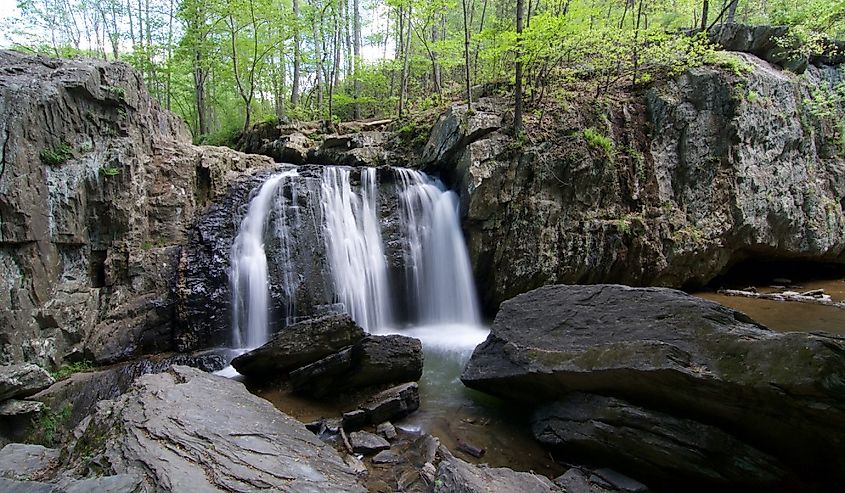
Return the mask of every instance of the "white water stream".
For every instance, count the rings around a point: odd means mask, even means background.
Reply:
[[[438,181],[420,172],[406,169],[394,169],[392,184],[379,184],[376,168],[361,168],[358,184],[354,183],[353,168],[328,166],[322,169],[319,187],[314,187],[317,198],[303,192],[306,205],[299,206],[297,190],[306,179],[290,168],[267,179],[251,200],[231,250],[231,278],[233,315],[233,345],[240,348],[254,348],[265,343],[281,321],[272,319],[271,283],[279,284],[284,299],[274,312],[284,312],[286,325],[296,314],[308,312],[296,306],[296,289],[301,280],[292,252],[310,231],[302,226],[300,207],[311,208],[309,216],[320,222],[316,230],[323,238],[306,244],[323,246],[327,269],[323,274],[334,291],[327,303],[338,302],[367,332],[384,333],[399,332],[421,338],[426,347],[467,351],[487,337],[482,327],[471,270],[459,223],[457,196]],[[393,193],[400,209],[398,229],[402,244],[402,286],[392,285],[401,281],[390,275],[382,226],[381,202],[383,193]],[[277,257],[267,259],[266,241],[276,241],[279,245]],[[268,261],[282,275],[270,279]],[[397,317],[399,313],[408,314],[401,327]]]

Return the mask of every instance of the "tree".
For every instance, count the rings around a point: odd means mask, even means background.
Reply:
[[[523,71],[522,62],[521,37],[523,33],[524,0],[516,0],[516,20],[517,48],[515,66],[515,81],[514,98],[515,102],[514,109],[514,131],[516,135],[522,134],[523,128],[523,90],[522,85]]]

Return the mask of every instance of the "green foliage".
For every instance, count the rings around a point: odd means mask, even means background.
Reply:
[[[612,160],[614,155],[614,145],[612,139],[602,134],[594,128],[588,128],[583,130],[583,136],[587,143],[593,148],[604,152],[608,159]]]
[[[76,362],[66,365],[65,365],[54,371],[50,372],[51,376],[56,380],[61,380],[73,374],[92,370],[94,366],[92,362],[85,360],[84,361]]]
[[[751,72],[754,69],[751,65],[745,62],[738,56],[734,53],[722,51],[711,51],[705,55],[704,62],[710,65],[716,66],[727,70],[737,77],[740,77]]]
[[[47,447],[53,447],[57,445],[56,440],[58,435],[70,418],[72,414],[72,407],[70,403],[66,403],[59,411],[54,411],[46,405],[39,416],[33,419],[31,425],[33,429],[29,439],[30,442],[37,443]]]
[[[121,173],[121,168],[116,166],[104,166],[99,169],[100,174],[106,177],[112,177],[117,175]]]
[[[45,164],[55,166],[62,164],[73,157],[73,148],[68,144],[64,142],[51,149],[45,149],[41,151],[40,156],[41,161]]]

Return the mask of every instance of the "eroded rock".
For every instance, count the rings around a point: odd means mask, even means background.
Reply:
[[[12,398],[25,397],[32,395],[54,383],[54,380],[45,369],[33,364],[19,364],[17,365],[6,365],[0,366],[0,401]]]
[[[547,478],[542,476],[524,472],[517,472],[507,468],[492,468],[476,466],[454,457],[442,446],[439,452],[443,457],[437,469],[434,484],[434,492],[439,493],[545,493],[561,491],[558,487]]]
[[[69,457],[69,465],[83,475],[88,463],[106,464],[105,474],[134,474],[142,479],[142,487],[148,489],[220,491],[247,490],[257,487],[288,492],[348,491],[363,492],[355,474],[336,452],[305,429],[302,424],[275,409],[270,403],[252,395],[240,383],[186,367],[176,366],[166,372],[140,377],[131,390],[115,400],[101,402],[97,411],[82,427],[80,436]]]

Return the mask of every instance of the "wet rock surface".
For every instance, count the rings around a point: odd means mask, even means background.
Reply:
[[[369,398],[356,409],[343,413],[343,426],[354,429],[369,425],[378,425],[380,434],[384,424],[384,436],[390,440],[391,434],[395,436],[395,431],[390,423],[383,423],[387,420],[401,418],[411,413],[419,408],[420,404],[419,385],[415,382],[409,382],[385,390]]]
[[[525,472],[516,472],[507,468],[490,468],[473,465],[453,456],[446,450],[441,448],[439,453],[444,456],[437,469],[434,484],[434,492],[439,493],[503,493],[507,492],[518,493],[543,493],[560,491],[560,488],[545,477]]]
[[[547,286],[519,296],[503,304],[487,340],[476,349],[461,378],[466,385],[501,397],[537,404],[549,403],[576,391],[616,398],[646,409],[711,425],[777,460],[805,478],[833,482],[843,469],[845,403],[842,399],[845,367],[845,339],[818,334],[772,332],[736,311],[672,290],[657,288],[632,288],[615,285]],[[753,459],[746,474],[749,482],[767,483],[779,474],[770,461],[745,448]],[[677,429],[692,443],[711,433],[705,429],[683,431],[683,426]],[[600,434],[610,424],[586,423],[584,432]],[[619,411],[647,421],[653,418],[623,406]],[[610,443],[601,447],[606,457],[616,453]],[[702,462],[719,470],[718,460],[702,458]],[[678,456],[659,461],[666,467]],[[648,440],[641,440],[639,446],[647,447]],[[826,443],[823,453],[817,445]],[[664,446],[654,446],[655,454]]]
[[[295,391],[316,397],[323,397],[337,391],[346,391],[379,385],[412,381],[418,380],[422,376],[423,356],[421,342],[417,339],[399,335],[377,336],[370,335],[352,346],[290,373],[290,381]]]
[[[249,377],[273,378],[315,362],[331,354],[361,341],[366,335],[363,329],[359,326],[346,314],[311,319],[290,325],[273,336],[269,342],[259,348],[236,357],[231,364],[240,373]]]

